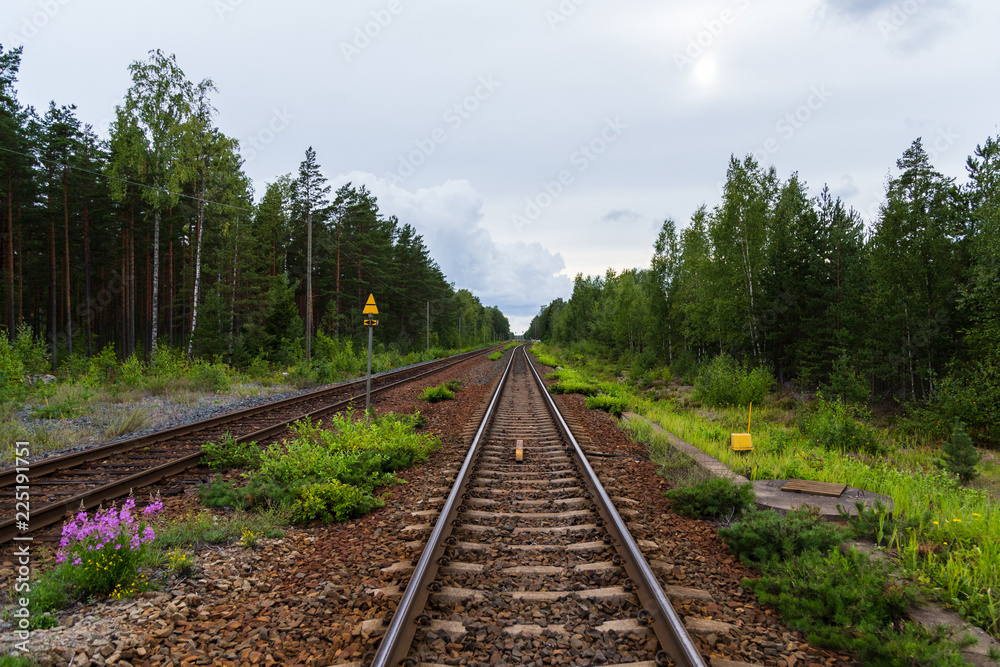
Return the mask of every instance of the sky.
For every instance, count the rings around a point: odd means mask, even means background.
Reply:
[[[545,303],[571,295],[573,277],[649,265],[654,240],[665,218],[683,227],[700,205],[717,206],[730,157],[751,154],[785,180],[796,171],[816,196],[824,184],[871,222],[903,150],[920,136],[937,170],[964,183],[966,158],[989,137],[1000,134],[1000,43],[995,36],[1000,4],[994,0],[603,0],[359,0],[346,2],[237,0],[2,0],[0,44],[25,46],[18,88],[20,101],[44,111],[50,101],[77,105],[79,118],[104,135],[130,84],[128,65],[156,48],[175,55],[189,81],[214,80],[219,128],[238,141],[258,199],[274,178],[297,170],[309,145],[334,189],[348,182],[366,185],[378,199],[380,210],[416,227],[450,281],[501,308],[519,333]]]

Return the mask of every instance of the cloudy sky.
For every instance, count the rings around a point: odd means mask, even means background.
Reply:
[[[77,105],[80,118],[104,132],[130,83],[127,65],[156,47],[175,55],[190,81],[212,78],[220,90],[215,99],[222,131],[238,139],[258,196],[275,176],[296,170],[310,144],[334,188],[348,181],[368,184],[384,211],[416,226],[450,280],[502,309],[519,332],[550,299],[570,296],[572,276],[648,265],[656,232],[667,216],[684,225],[700,204],[716,205],[730,155],[754,154],[785,177],[797,170],[815,195],[825,183],[870,220],[897,159],[915,138],[922,137],[938,169],[963,181],[965,158],[989,136],[999,134],[1000,4],[994,0],[503,0],[391,0],[326,2],[245,0],[2,0],[0,43],[25,45],[19,87],[21,101],[43,110],[50,101]]]

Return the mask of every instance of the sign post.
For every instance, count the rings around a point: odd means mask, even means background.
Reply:
[[[377,325],[379,321],[366,317],[364,323],[368,328],[369,333],[368,338],[367,380],[366,387],[366,406],[365,411],[367,415],[370,411],[371,370],[372,360],[373,327]],[[371,293],[363,310],[363,314],[367,316],[379,314],[374,298]]]

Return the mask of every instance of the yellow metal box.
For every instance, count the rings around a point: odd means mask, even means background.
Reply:
[[[735,451],[751,451],[753,447],[750,433],[733,433],[731,436],[731,449]]]

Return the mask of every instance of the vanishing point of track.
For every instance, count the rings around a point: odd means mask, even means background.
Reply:
[[[479,665],[568,664],[580,659],[640,667],[671,664],[701,667],[704,663],[640,550],[522,348],[514,351],[447,498],[432,525],[409,527],[430,533],[426,541],[414,544],[421,556],[388,569],[405,578],[383,592],[400,600],[384,621],[387,625],[372,664],[376,667],[442,663]],[[523,442],[523,462],[516,462],[517,441]]]
[[[59,522],[68,511],[75,511],[78,507],[93,508],[104,502],[173,476],[199,464],[202,444],[230,433],[239,441],[262,441],[280,434],[291,422],[307,417],[314,419],[355,405],[359,400],[363,410],[365,379],[320,388],[294,396],[144,435],[34,462],[29,465],[32,500],[30,527],[32,532]],[[372,394],[425,377],[492,350],[479,350],[375,376],[372,380]],[[9,518],[0,523],[0,545],[16,536],[25,532],[16,526],[12,492],[0,499],[0,507]],[[18,476],[18,468],[0,469],[0,488],[14,485]]]

